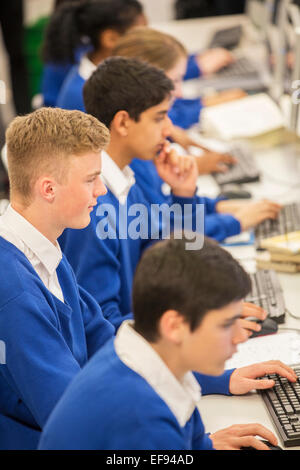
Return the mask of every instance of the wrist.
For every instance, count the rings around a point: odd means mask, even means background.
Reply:
[[[192,198],[195,196],[196,188],[196,187],[193,189],[191,189],[173,188],[175,187],[171,188],[172,194],[177,197],[184,198]]]

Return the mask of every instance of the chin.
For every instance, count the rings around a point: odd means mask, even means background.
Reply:
[[[82,229],[86,228],[89,224],[91,219],[90,219],[89,215],[85,220],[81,220],[81,221],[74,222],[68,226],[68,228],[77,229]]]

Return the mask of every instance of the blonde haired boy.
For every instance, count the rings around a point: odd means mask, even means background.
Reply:
[[[89,224],[91,211],[98,197],[107,191],[100,178],[101,166],[101,151],[109,143],[108,129],[95,118],[79,111],[68,111],[55,108],[42,108],[30,114],[14,119],[7,130],[6,136],[10,190],[10,205],[0,219],[0,338],[6,345],[6,363],[0,366],[0,449],[35,449],[43,427],[50,413],[72,379],[93,354],[114,334],[113,328],[103,317],[100,307],[87,292],[77,285],[73,271],[61,251],[57,239],[66,227],[83,228]]]

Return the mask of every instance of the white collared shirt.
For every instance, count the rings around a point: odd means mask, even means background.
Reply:
[[[91,62],[87,55],[83,55],[81,58],[79,65],[78,72],[81,77],[86,81],[87,81],[96,69],[98,67],[92,62]]]
[[[9,205],[4,213],[0,218],[0,236],[17,247],[26,256],[41,279],[50,292],[64,303],[64,299],[57,275],[56,270],[62,258],[62,253],[60,248],[58,242],[54,245],[31,224],[22,216]]]
[[[198,408],[201,397],[201,388],[191,371],[186,373],[180,383],[161,358],[146,340],[132,328],[133,321],[129,320],[122,323],[117,333],[114,344],[116,352],[120,359],[130,368],[143,377],[168,406],[176,418],[182,428],[190,418],[196,407]]]
[[[102,178],[104,183],[107,187],[114,195],[122,205],[126,203],[127,197],[131,187],[135,184],[135,179],[133,170],[127,165],[122,171],[118,166],[108,154],[104,151],[102,151]]]

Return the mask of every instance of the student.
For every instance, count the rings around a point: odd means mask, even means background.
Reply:
[[[57,106],[67,109],[73,109],[84,110],[82,91],[83,84],[92,72],[91,71],[104,59],[108,57],[118,38],[130,28],[137,25],[143,25],[146,21],[141,3],[137,0],[87,0],[79,2],[69,3],[58,8],[51,19],[46,32],[43,50],[43,59],[49,65],[45,67],[42,86],[45,105]]]
[[[202,394],[212,393],[242,395],[252,390],[271,388],[274,384],[273,380],[255,380],[267,373],[278,373],[292,382],[297,380],[294,371],[278,361],[271,361],[229,371],[221,376],[225,363],[234,353],[243,336],[239,322],[243,299],[252,288],[249,276],[231,255],[212,241],[206,240],[201,250],[186,250],[187,239],[160,241],[145,252],[137,267],[133,285],[134,322],[128,320],[122,324],[114,340],[110,340],[76,377],[58,404],[46,425],[39,445],[40,449],[53,449],[186,450],[237,449],[248,446],[263,450],[269,448],[255,436],[261,437],[276,445],[277,440],[273,433],[259,424],[240,424],[207,435],[199,411],[201,396],[198,373],[209,375],[205,389],[202,385]]]
[[[90,213],[99,195],[105,194],[106,190],[99,176],[101,168],[101,151],[107,145],[109,134],[105,126],[93,117],[78,111],[67,111],[51,108],[41,108],[33,113],[13,120],[6,132],[11,203],[0,219],[0,253],[1,258],[0,283],[0,339],[6,347],[6,363],[0,365],[0,449],[35,449],[43,427],[50,413],[70,382],[88,360],[115,333],[111,324],[104,319],[99,305],[86,291],[77,285],[73,271],[60,249],[57,239],[66,227],[81,229],[90,222]]]
[[[62,5],[54,14],[48,26],[44,41],[43,56],[45,65],[42,83],[42,90],[44,97],[44,105],[83,110],[82,89],[83,83],[91,74],[94,69],[104,58],[108,57],[118,37],[134,26],[147,24],[147,19],[143,12],[142,4],[137,0],[82,0],[73,4]],[[233,61],[233,55],[221,47],[189,56],[185,79],[197,77],[201,74],[208,75],[215,72]],[[184,121],[177,121],[183,125],[191,125],[197,113],[198,120],[202,102],[198,100],[188,100],[177,104],[181,111],[177,112],[178,120],[182,110],[188,108]],[[186,121],[188,117],[195,108],[190,120]],[[77,66],[71,66],[75,62]]]
[[[153,239],[162,238],[164,226],[152,226],[150,218],[156,207],[169,208],[177,204],[185,215],[185,204],[191,209],[191,214],[197,217],[199,205],[203,205],[205,210],[205,234],[220,240],[250,227],[267,217],[275,217],[279,206],[269,202],[258,202],[242,206],[236,212],[235,216],[215,213],[220,204],[237,204],[230,201],[221,201],[195,196],[197,173],[195,161],[189,157],[178,157],[175,152],[167,149],[165,143],[170,131],[170,121],[167,115],[170,103],[173,84],[163,71],[135,59],[116,57],[103,61],[84,86],[84,97],[86,109],[110,129],[111,137],[107,152],[103,153],[103,164],[102,175],[108,191],[91,215],[91,224],[81,231],[66,230],[60,240],[62,247],[76,274],[79,283],[93,295],[101,307],[105,317],[117,327],[126,318],[131,317],[131,290],[133,275],[142,252]],[[171,187],[171,193],[168,199],[162,199],[159,193],[153,192],[153,197],[145,197],[142,186],[136,184],[134,174],[129,166],[135,156],[143,160],[155,160],[159,174]],[[137,204],[142,208],[139,226],[132,236],[128,235],[129,228],[136,220],[132,211],[138,209]],[[188,218],[181,217],[180,222],[188,223]],[[171,218],[174,211],[170,210]]]
[[[150,64],[164,70],[166,74],[174,83],[173,97],[177,100],[182,98],[182,84],[183,78],[187,65],[187,52],[182,43],[172,36],[147,27],[137,27],[130,31],[120,38],[112,51],[112,56],[134,57]],[[224,171],[228,168],[226,164],[234,164],[234,159],[229,155],[206,151],[201,157],[197,158],[198,170],[200,174]],[[183,147],[188,150],[190,145],[197,145],[195,141],[189,136],[187,132],[175,125],[171,132],[172,140],[178,143]],[[178,119],[182,120],[189,119],[199,121],[199,112],[198,105],[194,106],[195,115],[193,118],[192,114],[193,110],[189,109],[189,113],[185,113],[180,109],[173,105],[169,112],[169,116],[172,122],[178,122]],[[148,165],[146,173],[152,173],[152,163],[140,164],[144,171]],[[216,98],[202,101],[206,107],[217,103]],[[136,161],[137,171],[139,170],[139,165]]]

